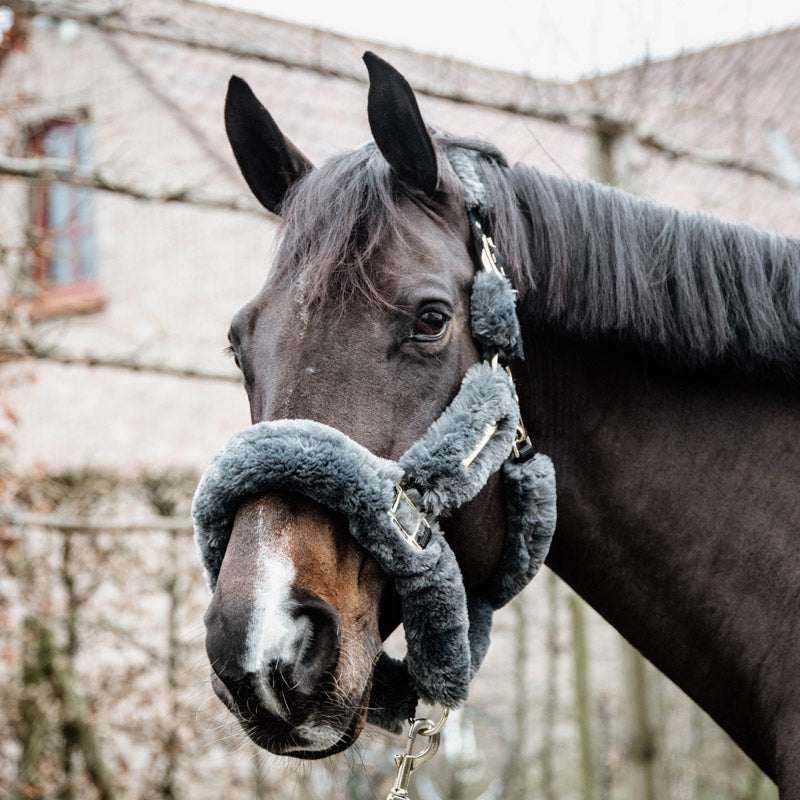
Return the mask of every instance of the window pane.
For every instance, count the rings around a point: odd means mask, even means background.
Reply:
[[[92,278],[96,275],[95,259],[94,214],[94,191],[87,189],[79,189],[78,194],[78,211],[77,215],[80,228],[79,241],[79,275],[83,278]],[[79,164],[86,165],[91,164],[93,145],[91,127],[85,122],[76,127],[76,154]]]
[[[93,279],[96,274],[95,238],[94,231],[94,194],[92,190],[84,189],[61,183],[52,183],[46,188],[45,217],[39,224],[44,226],[48,245],[41,271],[50,282],[64,286]],[[75,160],[80,164],[91,165],[92,131],[87,123],[65,123],[59,122],[47,127],[41,135],[41,152],[48,157]]]
[[[69,124],[59,124],[51,127],[45,132],[45,155],[49,157],[64,158],[70,159],[77,157],[75,125]]]
[[[74,154],[80,165],[87,165],[91,163],[92,151],[92,134],[90,126],[86,122],[76,126],[76,138]]]
[[[48,198],[48,207],[47,218],[49,227],[53,229],[62,229],[66,227],[70,221],[72,200],[72,187],[66,184],[54,183],[49,187]]]
[[[69,238],[62,232],[58,232],[54,230],[51,235],[51,253],[49,267],[49,278],[54,283],[62,285],[67,285],[73,282],[72,256]]]

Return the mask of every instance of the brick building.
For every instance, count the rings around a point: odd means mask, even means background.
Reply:
[[[188,0],[130,0],[110,13],[105,3],[83,0],[64,8],[52,3],[21,4],[0,49],[0,296],[0,506],[18,514],[4,545],[14,553],[25,538],[28,563],[39,558],[56,575],[59,566],[48,545],[54,535],[23,520],[22,513],[75,511],[121,520],[145,513],[185,514],[192,480],[229,435],[249,423],[246,398],[223,351],[229,318],[263,282],[277,223],[251,201],[225,141],[222,110],[228,77],[234,72],[247,79],[289,137],[315,162],[369,139],[362,51],[370,46],[398,67],[418,90],[423,114],[436,127],[493,141],[511,159],[575,177],[599,176],[663,202],[790,235],[800,234],[800,27],[571,84],[557,84],[369,43]],[[27,586],[5,574],[10,599],[1,621],[14,633],[28,604],[26,592],[57,618],[69,600],[63,587],[52,594],[40,576]],[[193,561],[185,569],[185,602],[176,621],[198,655],[197,625],[206,596]],[[38,169],[42,158],[69,159],[85,179],[54,184],[20,177],[20,171]],[[107,740],[110,761],[141,777],[164,758],[138,746],[120,754]],[[88,680],[94,663],[118,671],[126,646],[116,642],[117,658],[85,645],[74,668]],[[85,620],[102,621],[103,611],[130,603],[123,590],[87,600]],[[165,596],[145,598],[131,628],[146,640],[149,614],[164,612]],[[23,657],[19,646],[7,646],[0,669],[11,678]],[[201,772],[224,759],[206,745],[193,753]],[[183,476],[167,501],[151,486],[166,475]],[[615,670],[612,648],[600,632],[599,669]],[[184,711],[175,736],[191,751],[185,718],[194,701],[181,694]],[[155,552],[170,552],[163,535],[144,532]],[[174,756],[183,780],[191,785],[189,765]],[[96,699],[97,715],[120,713]],[[488,683],[475,696],[497,702]],[[484,668],[504,673],[499,656]],[[113,476],[113,489],[101,490],[102,476]],[[175,557],[191,561],[190,543]],[[170,713],[156,703],[153,713],[167,719]],[[231,779],[244,792],[243,773]],[[0,748],[13,762],[14,746]],[[109,190],[86,189],[102,182]],[[160,563],[151,563],[153,582]]]

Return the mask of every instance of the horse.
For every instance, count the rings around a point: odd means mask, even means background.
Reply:
[[[800,550],[798,546],[800,450],[800,241],[657,205],[603,185],[548,175],[526,165],[513,166],[490,144],[432,132],[423,119],[411,86],[390,64],[368,52],[368,115],[373,141],[315,167],[285,135],[243,79],[231,78],[225,108],[226,131],[241,172],[258,201],[282,220],[281,241],[263,289],[234,316],[227,337],[249,399],[252,420],[309,419],[332,426],[378,456],[397,459],[454,398],[464,373],[480,359],[469,325],[469,292],[478,259],[464,207],[464,188],[447,155],[463,153],[475,161],[491,204],[489,226],[518,296],[525,358],[512,364],[523,419],[537,448],[552,457],[558,479],[558,522],[547,564],[656,666],[697,702],[778,785],[782,800],[800,799]],[[386,637],[401,621],[397,592],[370,555],[348,534],[346,519],[300,494],[274,490],[240,504],[205,619],[212,687],[255,743],[276,754],[318,759],[350,747],[363,729],[371,697],[373,669]],[[480,587],[498,567],[506,529],[502,482],[493,474],[478,496],[441,522],[467,587]]]

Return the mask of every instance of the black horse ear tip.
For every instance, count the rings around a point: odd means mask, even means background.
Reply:
[[[230,78],[228,84],[227,95],[228,97],[235,96],[253,95],[253,92],[247,81],[237,75],[233,74]]]
[[[397,72],[386,60],[371,51],[365,51],[362,57],[371,76],[381,71]]]
[[[371,79],[373,77],[375,69],[379,64],[380,60],[372,51],[365,51],[362,58],[367,68],[368,73]]]

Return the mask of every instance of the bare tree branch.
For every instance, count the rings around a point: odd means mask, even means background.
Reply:
[[[188,517],[169,517],[155,516],[121,521],[115,518],[92,517],[59,513],[46,513],[19,511],[9,507],[0,507],[0,522],[17,527],[37,527],[49,530],[91,534],[104,533],[127,533],[152,530],[187,533],[192,531],[192,524]]]
[[[163,203],[182,203],[196,206],[256,214],[263,218],[267,216],[266,212],[259,206],[245,198],[228,197],[222,198],[199,194],[188,188],[162,192],[147,191],[109,178],[99,167],[89,168],[81,166],[72,160],[40,157],[24,158],[11,157],[0,154],[0,176],[14,177],[37,181],[57,181],[75,186],[120,194],[139,200]]]
[[[787,174],[761,166],[757,163],[718,153],[681,147],[654,133],[639,133],[634,135],[638,143],[644,147],[654,150],[672,159],[684,159],[699,165],[725,169],[742,173],[769,181],[785,188],[798,188],[800,183]]]
[[[68,365],[94,366],[107,367],[139,372],[160,374],[178,377],[239,383],[241,378],[231,370],[215,370],[191,366],[181,367],[170,365],[131,356],[119,356],[96,354],[80,354],[72,353],[56,346],[46,346],[31,339],[9,336],[0,340],[0,362],[33,358]]]
[[[227,197],[215,197],[197,194],[193,190],[186,188],[164,192],[147,191],[109,178],[98,168],[84,168],[69,160],[49,158],[16,158],[0,154],[0,176],[16,177],[32,181],[57,181],[79,187],[114,193],[144,201],[163,203],[180,203],[200,207],[248,213],[264,218],[269,216],[261,207],[245,198]],[[656,134],[633,133],[634,138],[642,145],[671,159],[685,159],[697,164],[740,172],[791,189],[800,188],[800,182],[789,172],[772,170],[755,163],[722,154],[680,147]],[[588,124],[583,130],[590,131]]]

